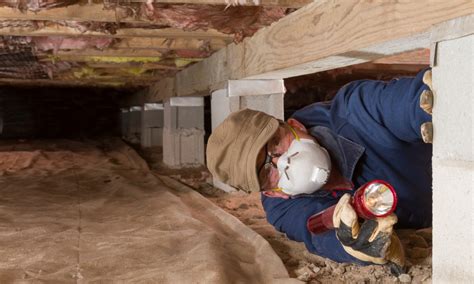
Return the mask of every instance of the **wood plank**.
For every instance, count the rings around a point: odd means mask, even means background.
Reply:
[[[119,72],[121,73],[111,71],[111,73],[104,73],[108,70],[99,70],[98,76],[90,77],[85,76],[83,77],[77,76],[72,75],[58,76],[58,78],[53,78],[53,80],[72,81],[79,80],[83,80],[87,82],[118,82],[144,84],[157,81],[163,78],[163,76],[147,75],[138,75],[128,74],[124,72]]]
[[[466,36],[474,33],[474,13],[468,16],[456,19],[443,23],[436,25],[433,29],[431,35],[431,39],[430,37],[432,43],[450,40]]]
[[[175,39],[171,40],[159,38],[138,38],[136,39],[123,39],[106,49],[102,50],[91,48],[79,50],[60,50],[55,53],[56,57],[67,58],[95,56],[112,57],[161,57],[165,55],[167,58],[182,57],[193,57],[198,58],[205,57],[209,54],[224,47],[224,42],[220,40],[212,40],[208,42],[202,40],[190,39]],[[169,54],[168,51],[178,51],[177,55]],[[179,51],[185,51],[182,55]],[[192,53],[189,55],[185,55],[190,52]],[[49,55],[49,57],[54,57],[53,55]]]
[[[103,50],[94,49],[90,49],[78,50],[62,50],[58,51],[55,55],[49,55],[48,58],[54,58],[55,56],[66,59],[69,58],[73,61],[78,61],[73,58],[88,57],[142,57],[162,57],[163,53],[156,49],[134,49],[130,48],[118,49],[110,48]]]
[[[160,70],[181,70],[185,68],[177,67],[174,65],[168,65],[156,63],[147,63],[136,65],[138,64],[128,63],[122,63],[118,64],[112,63],[89,63],[86,65],[92,68],[114,69],[118,69],[139,68],[145,70],[155,70],[153,69]]]
[[[413,51],[401,53],[393,56],[385,57],[371,62],[377,64],[388,64],[392,65],[397,64],[422,65],[430,65],[430,49],[421,49]]]
[[[176,50],[199,50],[204,48],[208,45],[211,50],[218,50],[226,46],[227,44],[226,40],[218,39],[205,40],[195,39],[187,39],[179,38],[175,39],[159,38],[126,38],[121,40],[117,43],[112,46],[119,49],[123,48],[130,49],[128,48],[137,49],[153,49]]]
[[[245,0],[245,3],[241,0],[239,5],[244,6],[274,6],[292,8],[299,8],[312,2],[314,0],[260,0],[256,1],[252,0]],[[224,5],[226,4],[225,0],[155,0],[152,2],[157,3],[184,4],[190,4],[211,5]],[[145,0],[132,0],[129,2],[135,2],[142,3],[147,1]]]
[[[141,57],[132,55],[133,56],[116,56],[112,54],[111,56],[91,55],[69,54],[63,55],[59,54],[43,57],[45,56],[40,56],[39,59],[40,62],[54,62],[58,61],[77,62],[98,63],[123,64],[139,64],[152,63],[154,64],[159,63],[161,64],[171,62],[178,62],[185,65],[186,61],[195,62],[203,60],[199,58],[191,58],[169,57],[164,58],[159,56],[154,57],[152,56]]]
[[[121,101],[121,105],[126,106],[142,105],[146,103],[150,103],[163,102],[172,97],[175,97],[175,84],[174,77],[168,77],[161,80],[156,84],[154,84],[146,89],[136,93],[134,95],[128,96]]]
[[[400,53],[429,47],[429,31],[433,25],[452,19],[472,14],[474,10],[474,0],[433,1],[428,0],[410,1],[357,1],[335,0],[333,1],[318,1],[308,5],[291,14],[269,27],[262,29],[239,45],[232,44],[203,61],[181,71],[176,76],[177,96],[203,94],[208,95],[213,86],[219,86],[229,79],[279,79],[322,71],[375,60]]]
[[[136,28],[118,29],[115,34],[104,33],[106,32],[88,31],[82,32],[72,27],[69,27],[55,23],[47,23],[46,26],[38,29],[26,26],[8,27],[0,28],[0,35],[19,36],[92,36],[112,38],[125,38],[148,37],[174,38],[197,39],[219,39],[224,40],[228,43],[233,42],[233,35],[225,34],[213,29],[210,29],[206,31],[201,30],[193,31],[185,31],[180,29],[172,28],[154,29]]]
[[[120,79],[112,80],[90,80],[82,79],[66,80],[62,79],[60,80],[38,79],[34,80],[28,79],[24,80],[20,79],[10,79],[0,78],[0,85],[21,86],[21,87],[30,86],[34,87],[49,86],[81,87],[115,87],[119,88],[130,87],[146,87],[151,83],[148,81],[132,80],[118,80]]]
[[[175,85],[176,83],[174,78],[173,77],[169,77],[161,80],[156,84],[154,84],[149,88],[149,92],[147,92],[143,98],[139,98],[138,102],[142,103],[149,102],[162,102],[171,97],[172,97],[176,96],[175,91]]]

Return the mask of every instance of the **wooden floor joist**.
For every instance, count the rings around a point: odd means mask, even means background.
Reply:
[[[220,49],[226,46],[226,42],[221,40],[213,40],[207,41],[192,39],[175,39],[153,38],[127,38],[115,43],[111,47],[104,50],[94,49],[94,48],[74,50],[58,50],[53,57],[57,57],[65,59],[68,58],[73,61],[78,61],[73,58],[81,58],[91,56],[116,57],[162,57],[166,52],[179,50],[194,51],[207,51],[212,52]]]
[[[139,68],[143,70],[161,69],[164,70],[181,70],[184,68],[181,68],[174,66],[157,63],[146,63],[138,65],[137,64],[129,63],[113,64],[115,63],[88,63],[87,65],[90,67],[94,68],[115,69],[128,69]]]
[[[228,2],[229,4],[233,2],[240,2],[239,5],[252,6],[273,6],[293,8],[299,8],[303,6],[312,2],[312,0],[263,0],[253,1],[255,0],[235,1],[229,0]],[[227,3],[225,0],[155,0],[152,2],[157,3],[184,4],[194,4],[215,5],[226,5]],[[147,1],[145,0],[132,0],[129,2],[135,2],[142,3]]]
[[[227,45],[227,41],[220,39],[215,39],[204,41],[206,40],[176,38],[178,39],[158,38],[126,38],[121,40],[117,43],[112,46],[118,49],[153,49],[176,50],[200,50],[205,47],[206,44],[208,44],[209,50],[214,51],[223,48]]]
[[[194,39],[224,40],[229,43],[233,41],[233,35],[222,33],[216,30],[210,29],[206,31],[199,30],[195,31],[186,31],[174,28],[152,29],[136,28],[120,29],[114,34],[92,31],[88,31],[82,32],[72,27],[68,27],[58,24],[48,24],[48,26],[37,29],[30,27],[8,27],[0,28],[0,35],[15,36],[85,36],[115,38],[136,38],[145,37],[149,38]]]
[[[162,57],[164,54],[157,49],[132,49],[134,48],[126,49],[112,49],[100,50],[90,48],[92,49],[72,50],[62,50],[58,51],[55,55],[51,55],[51,58],[57,57],[60,58],[69,58],[75,61],[74,58],[87,57],[93,57],[97,56],[102,57]]]
[[[312,73],[370,61],[401,53],[429,47],[430,28],[434,25],[452,19],[474,14],[474,0],[432,1],[428,0],[412,1],[357,1],[335,0],[333,1],[318,1],[308,5],[291,14],[269,27],[262,29],[252,37],[245,40],[240,44],[231,44],[215,53],[210,57],[178,73],[174,79],[174,89],[168,94],[160,94],[164,97],[172,96],[209,95],[210,90],[222,87],[228,79],[277,79]],[[150,94],[156,101],[157,95]]]
[[[112,80],[95,80],[77,79],[73,80],[55,79],[51,80],[47,79],[36,79],[32,80],[24,79],[14,79],[0,78],[0,86],[16,86],[20,85],[23,87],[40,87],[47,86],[70,87],[112,87],[121,88],[129,86],[132,87],[138,87],[140,86],[145,87],[149,85],[149,81],[145,81],[133,79],[129,80],[122,80],[118,79]]]
[[[430,49],[420,49],[415,51],[407,52],[375,60],[373,63],[378,64],[388,64],[392,65],[396,64],[417,65],[430,65]]]

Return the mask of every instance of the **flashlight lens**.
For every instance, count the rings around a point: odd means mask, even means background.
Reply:
[[[392,191],[385,184],[379,183],[371,183],[366,189],[364,193],[364,199],[365,207],[372,213],[376,216],[381,216],[389,212],[392,208],[393,204],[395,200]]]

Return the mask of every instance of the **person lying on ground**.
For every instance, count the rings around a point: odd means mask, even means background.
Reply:
[[[431,112],[433,96],[431,90],[431,70],[423,70],[415,77],[395,79],[389,82],[366,80],[355,81],[342,87],[332,101],[315,103],[295,112],[291,118],[284,122],[262,112],[247,109],[233,113],[215,129],[208,140],[207,151],[207,165],[211,173],[221,181],[246,192],[261,191],[261,198],[268,222],[291,239],[305,243],[307,249],[311,252],[338,262],[390,264],[393,273],[401,273],[405,263],[403,249],[393,229],[395,223],[398,228],[423,228],[431,226],[432,218],[431,162],[432,150],[432,133]],[[350,198],[355,189],[371,181],[380,179],[389,182],[394,188],[398,197],[398,205],[394,214],[360,223],[350,203]],[[308,218],[334,205],[338,206],[332,219],[337,228],[322,234],[312,234],[307,227]],[[308,174],[307,168],[317,168]]]

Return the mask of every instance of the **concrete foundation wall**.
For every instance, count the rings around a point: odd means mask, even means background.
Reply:
[[[437,58],[433,70],[433,79],[435,94],[435,101],[433,113],[434,134],[433,153],[433,257],[433,283],[472,283],[474,276],[474,142],[473,134],[474,122],[474,34],[457,39],[439,42],[436,51]]]

